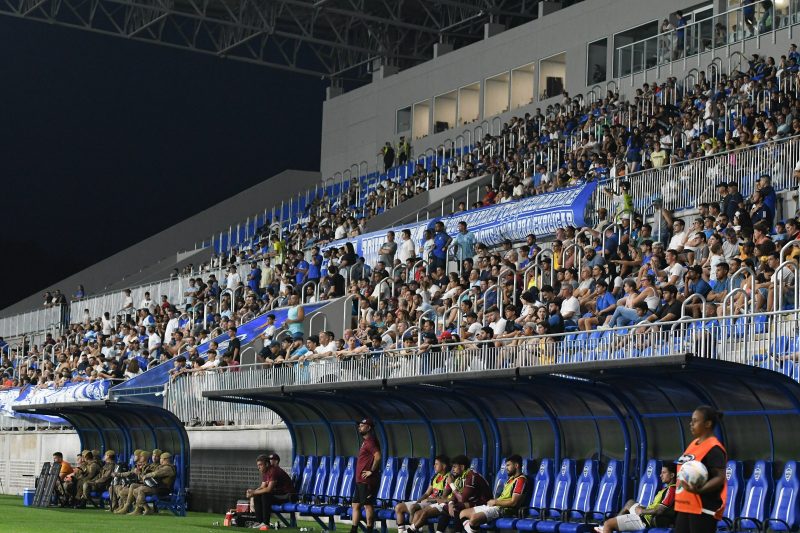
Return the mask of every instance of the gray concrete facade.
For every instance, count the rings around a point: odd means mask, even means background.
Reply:
[[[646,23],[659,23],[677,10],[697,9],[702,4],[677,0],[586,0],[466,47],[452,51],[438,58],[330,99],[323,105],[321,172],[326,178],[360,161],[367,161],[371,172],[376,169],[378,149],[387,141],[397,142],[400,134],[395,134],[396,110],[428,100],[433,101],[435,97],[477,83],[481,86],[480,113],[477,121],[412,141],[413,154],[421,156],[427,148],[436,147],[482,121],[505,120],[557,102],[560,98],[540,99],[539,73],[541,60],[563,52],[566,57],[565,88],[571,96],[588,93],[593,84],[587,84],[587,50],[590,43],[607,37],[607,80],[613,80],[612,60],[614,35]],[[622,94],[630,94],[645,81],[663,80],[668,76],[682,77],[692,68],[704,69],[713,57],[720,57],[727,72],[728,58],[737,51],[773,55],[776,59],[787,50],[792,37],[792,27],[752,39],[654,69],[642,74],[617,80]],[[528,64],[534,65],[534,102],[491,117],[484,113],[486,79]],[[725,2],[708,0],[715,13],[723,12]],[[428,126],[433,133],[433,112]],[[605,95],[606,82],[601,86]]]

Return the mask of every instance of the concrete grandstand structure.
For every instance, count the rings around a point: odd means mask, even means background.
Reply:
[[[108,287],[69,304],[52,296],[40,310],[26,301],[4,312],[0,321],[7,386],[0,390],[0,468],[9,492],[19,491],[53,447],[116,449],[126,458],[135,448],[169,445],[181,454],[184,473],[171,498],[199,509],[223,510],[251,477],[248,453],[219,454],[218,450],[274,450],[291,459],[301,501],[276,508],[288,525],[298,514],[316,517],[324,527],[347,517],[358,438],[354,422],[371,416],[384,454],[380,500],[401,501],[425,488],[435,454],[467,455],[495,487],[502,487],[504,458],[519,453],[536,487],[523,515],[489,527],[527,531],[590,531],[630,498],[652,499],[653,471],[678,458],[692,436],[685,425],[696,405],[709,404],[727,415],[716,433],[727,449],[728,501],[720,530],[800,527],[798,495],[772,499],[772,491],[797,488],[797,423],[800,412],[800,285],[796,281],[800,243],[796,193],[800,177],[799,54],[791,42],[800,22],[800,4],[791,0],[748,7],[718,0],[689,6],[677,1],[589,0],[568,5],[538,1],[528,23],[515,18],[508,30],[493,16],[482,25],[483,36],[456,50],[442,38],[429,61],[398,66],[376,63],[371,82],[346,93],[334,75],[324,108],[321,176],[285,174],[285,197],[235,198],[185,224],[198,232],[179,245],[173,235],[155,241],[136,278],[101,280]],[[107,365],[130,362],[123,380]],[[384,526],[395,518],[388,502],[379,516]],[[112,273],[119,257],[91,270]],[[177,254],[166,266],[154,264],[169,252]],[[58,286],[86,283],[79,274]],[[381,151],[388,140],[397,159]]]

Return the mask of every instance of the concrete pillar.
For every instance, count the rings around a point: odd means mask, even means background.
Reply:
[[[435,43],[434,45],[433,58],[435,59],[453,51],[454,48],[452,44],[446,43]]]
[[[341,85],[334,82],[335,83],[326,88],[326,100],[330,100],[339,96],[343,95],[343,88]]]
[[[503,24],[493,23],[486,23],[484,26],[484,39],[487,39],[493,36],[503,32],[506,28]]]
[[[545,0],[538,3],[538,18],[542,18],[547,15],[561,9],[562,6],[560,1]]]

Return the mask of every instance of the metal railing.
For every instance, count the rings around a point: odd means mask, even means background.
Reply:
[[[202,371],[180,376],[165,387],[163,407],[173,413],[183,422],[188,425],[216,425],[220,426],[229,425],[245,426],[256,425],[274,425],[283,423],[280,417],[268,408],[256,405],[225,402],[208,401],[202,395],[203,391],[209,390],[217,384],[218,373]]]
[[[630,182],[635,209],[640,212],[650,206],[655,198],[661,200],[665,208],[673,211],[694,208],[701,203],[717,200],[716,186],[719,181],[738,181],[741,194],[745,197],[752,193],[755,183],[761,174],[771,176],[773,188],[777,191],[795,189],[797,185],[793,177],[793,170],[800,158],[800,136],[775,141],[769,141],[753,147],[746,147],[720,153],[683,163],[676,163],[663,168],[645,170],[609,180],[605,185],[619,186],[619,182]],[[593,204],[596,209],[603,207],[613,214],[613,199],[600,191],[595,193]]]
[[[264,407],[209,400],[201,392],[336,383],[373,381],[507,369],[541,367],[553,372],[569,372],[569,365],[597,361],[615,361],[689,354],[702,358],[730,361],[784,373],[796,381],[800,380],[800,311],[741,315],[724,318],[683,319],[669,323],[643,323],[622,328],[517,338],[482,344],[461,343],[437,345],[422,353],[415,348],[356,354],[343,353],[318,360],[277,364],[256,364],[239,366],[233,371],[221,369],[179,377],[167,387],[164,405],[186,423],[259,425],[279,423],[278,416]]]
[[[59,322],[61,317],[61,308],[57,306],[55,307],[45,308],[39,309],[3,318],[0,318],[0,335],[8,340],[12,337],[20,336],[34,332],[44,331],[49,328],[50,324]]]
[[[617,48],[614,53],[614,78],[620,78],[630,76],[651,69],[696,56],[699,64],[699,56],[704,53],[723,48],[753,38],[759,38],[764,35],[800,23],[800,2],[793,0],[783,3],[772,2],[771,14],[766,12],[760,1],[751,6],[752,16],[746,7],[738,7],[635,42]],[[732,54],[728,54],[730,68]]]

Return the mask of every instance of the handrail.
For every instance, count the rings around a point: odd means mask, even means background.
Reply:
[[[497,286],[501,288],[499,289],[504,292],[503,286],[501,283],[501,278],[505,272],[511,272],[513,277],[513,285],[511,299],[511,304],[514,305],[517,293],[517,271],[507,266],[498,271],[497,282]],[[502,314],[504,310],[504,298],[505,294],[498,293],[499,306],[498,305],[502,318]]]
[[[792,270],[796,265],[795,261],[789,260],[780,262],[773,275],[773,310],[782,310],[783,306],[783,286],[784,282],[782,273],[784,269],[788,269],[791,274],[795,277],[795,295],[797,295],[799,285],[796,279],[797,272],[792,272]]]
[[[394,298],[396,289],[396,283],[394,278],[387,277],[381,279],[375,286],[375,290],[377,290],[377,298],[376,307],[380,308],[381,296],[382,292],[381,287],[384,283],[390,284],[391,295],[389,299]]]
[[[756,291],[755,276],[755,272],[751,268],[746,266],[742,266],[735,272],[730,276],[730,286],[733,287],[734,280],[745,273],[749,273],[750,283],[750,291],[749,295],[750,307],[750,312],[755,314],[755,297]]]
[[[435,333],[437,315],[434,309],[428,309],[422,313],[419,317],[417,321],[418,331],[418,343],[422,345],[422,323],[426,315],[433,312],[434,331]]]
[[[305,303],[306,287],[310,285],[315,288],[314,292],[315,302],[319,300],[319,284],[313,280],[309,280],[303,284],[301,288],[300,301],[301,305]]]
[[[702,294],[698,293],[693,293],[683,300],[681,307],[681,317],[686,317],[686,307],[689,302],[694,299],[699,299],[702,304],[701,310],[703,319],[707,318],[706,317],[706,307],[707,303],[706,299]]]
[[[347,295],[343,302],[343,329],[352,329],[353,307],[353,302],[357,300],[357,295],[351,294]],[[348,309],[348,305],[350,306]]]
[[[327,329],[327,316],[323,313],[316,313],[309,319],[309,330],[310,334],[317,334],[313,328],[314,320],[322,316],[323,320],[323,331]],[[344,329],[349,329],[348,327]]]
[[[722,306],[723,310],[723,314],[733,316],[735,308],[735,302],[734,297],[738,294],[743,294],[746,301],[750,297],[747,293],[745,289],[741,288],[734,288],[727,293],[723,299]],[[730,309],[730,313],[726,312]]]

